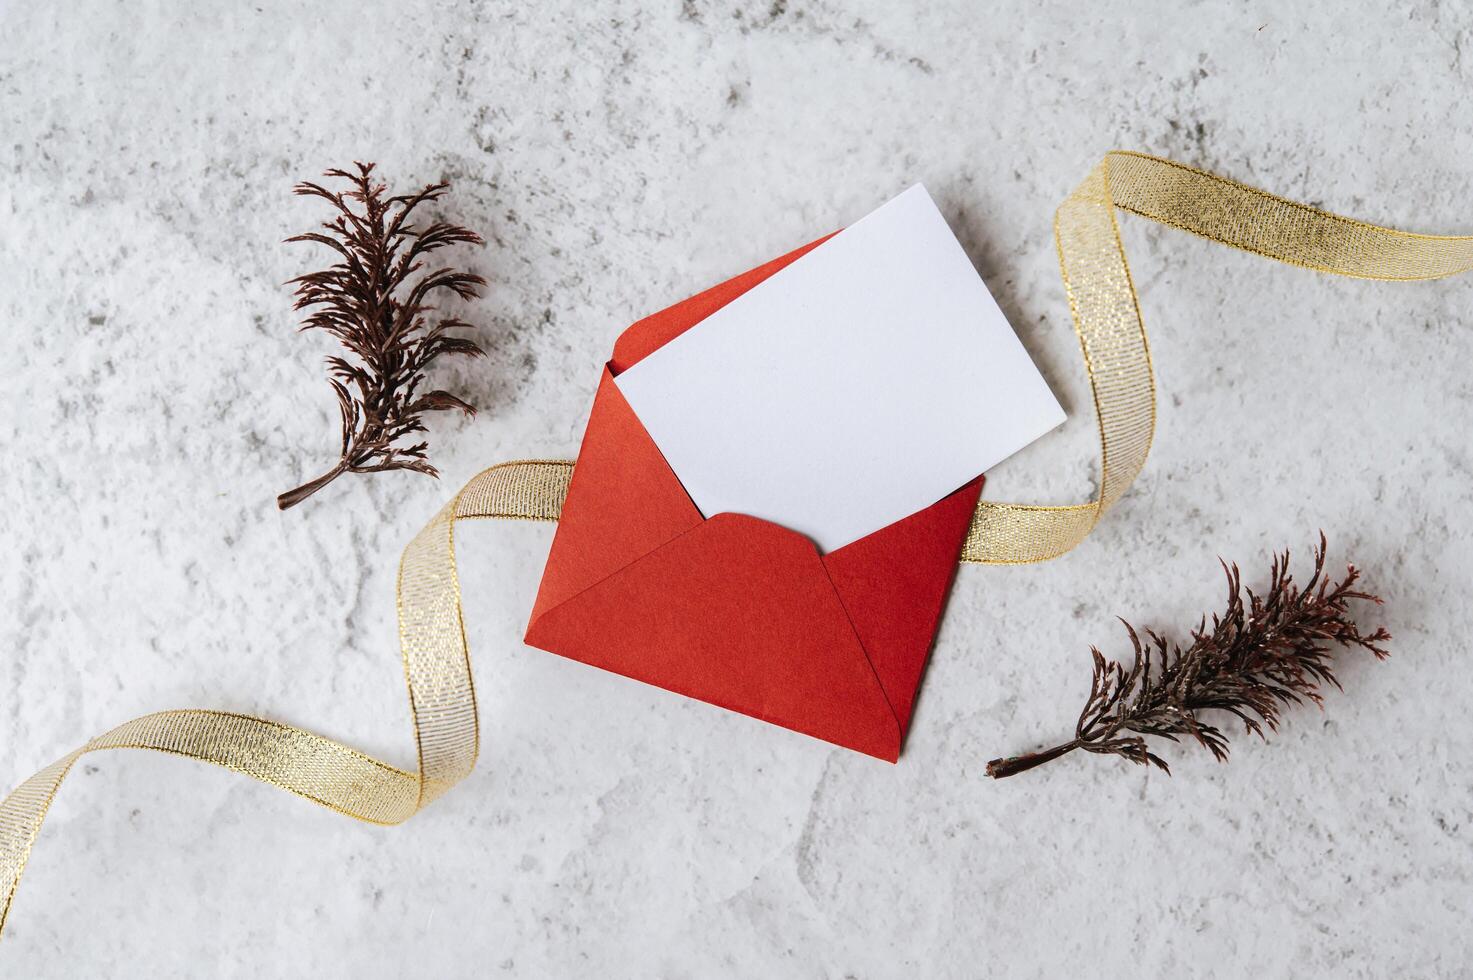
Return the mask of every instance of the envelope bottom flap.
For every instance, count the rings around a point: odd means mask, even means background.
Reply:
[[[534,646],[891,761],[898,758],[901,728],[820,557],[806,538],[774,524],[742,515],[721,513],[533,619],[525,638]]]

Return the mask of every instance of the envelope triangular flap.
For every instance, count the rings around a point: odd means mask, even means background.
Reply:
[[[720,514],[704,522],[566,602],[541,614],[528,630],[528,642],[580,661],[892,761],[899,754],[900,728],[813,545],[799,535],[771,523],[742,515]]]
[[[703,518],[605,369],[590,417],[532,615],[533,623],[545,612],[582,592],[657,547],[702,522]]]
[[[938,503],[823,556],[825,568],[865,649],[897,719],[902,738],[908,728],[918,688],[955,569],[960,536],[970,524],[984,480],[979,477]]]

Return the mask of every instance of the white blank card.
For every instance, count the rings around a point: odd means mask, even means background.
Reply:
[[[769,520],[810,536],[822,552],[832,551],[932,504],[1064,421],[1064,413],[926,191],[917,184],[727,305],[617,377],[616,383],[703,515],[734,511]]]

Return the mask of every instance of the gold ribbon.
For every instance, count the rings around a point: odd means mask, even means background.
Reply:
[[[1032,562],[1054,557],[1077,545],[1128,488],[1146,461],[1155,424],[1154,385],[1147,341],[1114,214],[1120,209],[1247,251],[1325,272],[1364,278],[1404,280],[1438,278],[1473,269],[1473,237],[1415,235],[1340,217],[1175,163],[1135,153],[1113,152],[1069,196],[1056,213],[1054,238],[1099,421],[1102,463],[1098,491],[1090,503],[1060,507],[980,502],[961,559],[979,563]],[[479,737],[477,710],[464,630],[454,551],[454,525],[465,519],[557,520],[573,467],[569,461],[532,461],[497,465],[472,479],[411,542],[402,554],[398,584],[400,638],[417,752],[417,770],[407,772],[321,735],[261,718],[210,710],[169,710],[125,722],[35,774],[0,803],[0,930],[6,920],[29,853],[54,796],[76,760],[88,752],[122,748],[149,748],[233,769],[360,820],[381,824],[400,824],[467,775],[476,763]]]
[[[1119,209],[1225,244],[1284,262],[1350,277],[1393,280],[1434,279],[1473,269],[1473,238],[1411,234],[1339,216],[1168,160],[1118,150],[1108,155],[1057,209],[1054,228],[1059,263],[1090,382],[1099,429],[1102,473],[1093,501],[1068,507],[980,502],[963,548],[962,561],[993,564],[1033,562],[1057,557],[1078,545],[1129,487],[1146,462],[1155,426],[1155,389],[1148,342],[1116,221]]]
[[[475,765],[479,736],[477,710],[466,641],[454,551],[455,524],[466,519],[557,520],[571,474],[571,461],[533,461],[501,464],[484,471],[469,482],[407,546],[401,558],[397,587],[401,646],[419,765],[413,773],[387,764],[327,737],[266,719],[219,711],[190,709],[159,712],[126,722],[65,756],[22,783],[0,805],[0,929],[4,924],[32,845],[59,786],[77,760],[88,752],[124,748],[152,749],[223,766],[294,793],[358,820],[387,825],[403,822],[467,775]]]

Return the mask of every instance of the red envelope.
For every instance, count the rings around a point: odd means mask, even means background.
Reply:
[[[823,238],[631,325],[618,339],[599,386],[526,635],[533,646],[877,757],[897,761],[942,607],[982,485],[980,477],[935,504],[823,556],[807,537],[769,521],[729,512],[703,518],[613,381],[614,377],[816,246]]]

